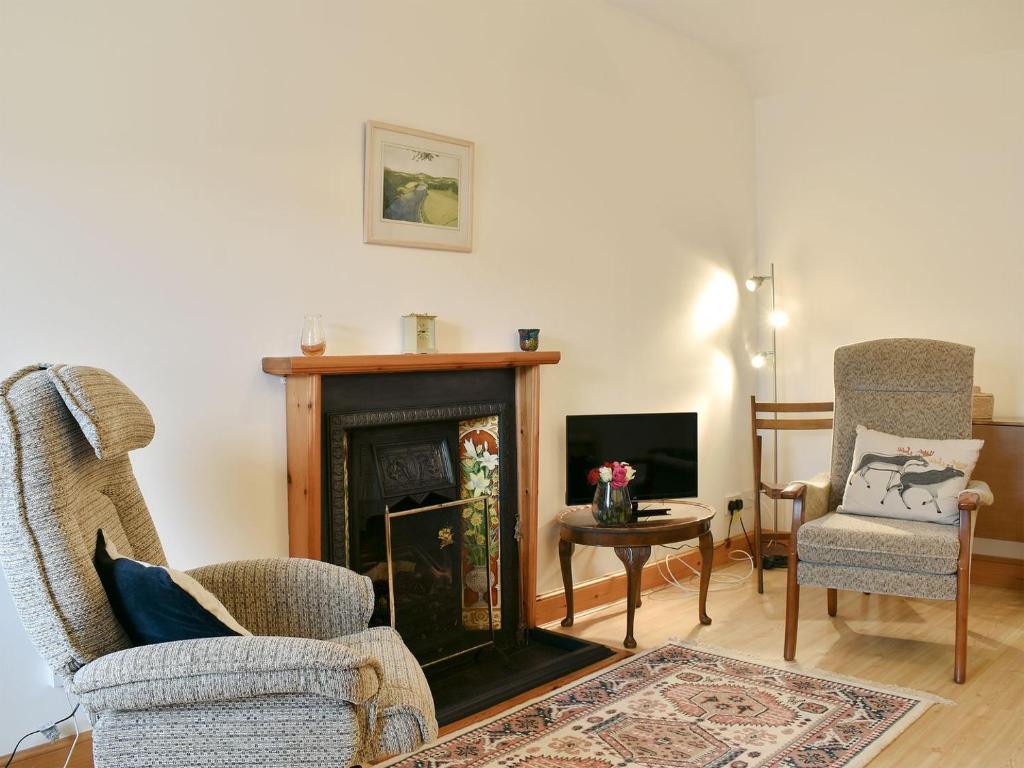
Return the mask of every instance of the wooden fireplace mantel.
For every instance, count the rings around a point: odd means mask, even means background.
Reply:
[[[322,376],[501,369],[515,368],[516,423],[518,432],[518,505],[520,520],[520,569],[521,615],[529,626],[536,626],[537,495],[539,464],[540,366],[559,363],[560,351],[531,352],[403,354],[305,357],[265,357],[262,361],[263,372],[286,377],[286,408],[289,552],[291,556],[322,559],[321,505],[322,501]]]
[[[374,373],[384,373],[533,367],[545,364],[557,364],[560,360],[560,352],[554,351],[537,352],[399,354],[385,355],[264,357],[262,363],[264,372],[275,375],[291,376],[296,375],[340,375]]]

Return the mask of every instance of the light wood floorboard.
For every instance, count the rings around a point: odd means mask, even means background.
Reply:
[[[952,683],[954,603],[840,592],[836,619],[827,617],[825,589],[802,587],[797,659],[801,664],[884,684],[928,691],[953,700],[956,706],[934,706],[871,763],[872,768],[1024,768],[1024,590],[975,585],[972,590],[967,683],[961,686]],[[697,597],[668,587],[646,591],[636,618],[637,651],[654,647],[673,637],[702,642],[781,662],[785,591],[785,570],[765,572],[765,595],[758,595],[752,578],[735,589],[709,594],[708,611],[714,623],[706,628],[697,621]],[[563,629],[555,622],[548,627],[621,649],[625,628],[625,602],[620,602],[578,614],[573,628]],[[55,747],[31,750],[14,765],[55,768],[63,765],[66,743]],[[89,734],[84,734],[71,765],[81,768],[91,767]],[[716,570],[715,574],[741,574],[747,567],[742,565]],[[550,685],[506,703],[508,707],[545,691]],[[497,712],[498,707],[471,720]]]
[[[825,589],[802,587],[797,663],[884,684],[928,691],[955,701],[955,706],[934,706],[871,763],[872,768],[975,766],[979,768],[1024,768],[1024,591],[985,586],[974,586],[971,594],[967,683],[953,684],[954,603],[839,592],[837,618],[827,616]],[[656,646],[673,637],[710,644],[782,662],[785,597],[785,569],[765,572],[765,593],[758,596],[753,578],[735,590],[710,593],[707,607],[714,624],[704,627],[697,622],[697,597],[668,587],[646,592],[636,618],[637,651]],[[625,628],[625,601],[577,615],[574,627],[564,630],[555,623],[550,628],[621,649]],[[715,573],[742,573],[748,566],[732,566]]]

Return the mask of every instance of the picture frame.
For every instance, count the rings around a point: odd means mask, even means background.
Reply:
[[[366,126],[365,153],[364,243],[465,252],[471,252],[473,243],[474,142],[376,121],[367,121]]]

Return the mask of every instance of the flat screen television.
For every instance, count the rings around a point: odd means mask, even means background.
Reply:
[[[580,415],[566,417],[566,504],[573,505],[591,503],[595,489],[587,483],[587,476],[590,469],[612,460],[629,462],[635,469],[636,475],[628,488],[633,500],[652,500],[696,497],[698,492],[698,476],[697,413],[657,413],[651,414]]]

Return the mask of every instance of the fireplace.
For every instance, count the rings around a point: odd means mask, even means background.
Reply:
[[[515,424],[515,378],[513,372],[501,370],[357,376],[330,378],[323,383],[323,407],[325,427],[324,505],[328,560],[369,576],[374,581],[376,600],[373,622],[390,623],[389,587],[401,595],[400,582],[434,600],[440,599],[442,577],[428,589],[423,575],[431,571],[430,561],[449,560],[457,549],[460,559],[448,576],[449,591],[458,595],[458,610],[464,630],[492,628],[510,643],[527,627],[520,600],[517,435]],[[393,532],[413,524],[423,526],[416,569],[398,574],[395,580],[388,580],[386,520],[402,512],[429,505],[493,496],[485,530],[479,502],[460,509],[459,527],[466,530],[444,546],[436,531],[450,526],[408,521],[392,526]],[[404,637],[422,665],[437,661],[436,653],[420,647],[421,631],[407,622]],[[485,600],[472,586],[481,580],[491,583]],[[443,611],[448,628],[453,609],[449,603],[434,606]]]
[[[424,667],[478,647],[497,630],[510,636],[526,627],[519,614],[515,439],[510,398],[514,392],[506,376],[479,374],[448,390],[450,395],[492,395],[488,401],[394,407],[395,393],[410,400],[409,386],[430,392],[430,375],[411,383],[406,377],[390,377],[373,385],[373,398],[356,403],[362,410],[327,411],[326,510],[329,536],[327,559],[372,578],[376,599],[372,625],[394,624]],[[325,396],[333,404],[335,382],[329,382]],[[347,380],[339,383],[347,388],[362,382]],[[352,401],[344,398],[340,407],[351,407]]]
[[[287,376],[290,549],[293,555],[318,557],[367,575],[375,585],[373,624],[394,626],[423,666],[435,698],[440,723],[451,722],[612,654],[606,648],[535,628],[535,583],[537,444],[540,364],[557,362],[557,353],[511,353],[490,355],[439,355],[264,359],[264,370]]]

